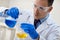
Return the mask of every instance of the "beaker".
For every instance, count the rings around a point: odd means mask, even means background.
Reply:
[[[16,27],[16,32],[15,37],[16,35],[15,40],[25,40],[27,38],[28,34],[24,32],[20,27],[19,29],[20,25],[17,29]]]
[[[29,35],[25,32],[24,31],[21,27],[21,23],[28,23],[27,19],[28,20],[29,19],[22,17],[24,16],[20,15],[20,19],[17,20],[17,23],[15,27],[16,27],[16,38],[17,36],[16,40],[25,40],[28,36]]]

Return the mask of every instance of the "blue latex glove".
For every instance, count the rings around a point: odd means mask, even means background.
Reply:
[[[29,34],[32,39],[35,39],[39,36],[34,27],[32,24],[23,23],[22,22],[21,27],[25,32]]]
[[[17,21],[11,20],[7,20],[6,18],[5,23],[9,28],[13,28],[15,26],[16,22]]]
[[[6,14],[10,16],[15,19],[17,19],[19,15],[19,9],[17,7],[13,7],[9,9],[6,11]]]
[[[19,15],[19,11],[17,7],[13,7],[11,8],[4,12],[12,18],[15,19],[17,19]],[[13,28],[15,26],[16,22],[16,21],[11,19],[10,21],[10,17],[9,19],[5,19],[5,23],[8,27]]]

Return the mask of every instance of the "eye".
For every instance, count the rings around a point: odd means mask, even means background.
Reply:
[[[39,7],[39,9],[44,10],[44,8],[43,7]]]

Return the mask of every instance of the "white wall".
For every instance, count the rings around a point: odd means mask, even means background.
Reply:
[[[30,9],[31,10],[32,9],[33,1],[34,0],[10,0],[9,8],[10,7],[15,6],[19,7],[23,9]]]
[[[0,6],[8,7],[9,5],[9,0],[0,0]]]
[[[52,16],[56,22],[56,23],[60,25],[60,0],[55,0],[53,5],[53,9],[51,13]]]

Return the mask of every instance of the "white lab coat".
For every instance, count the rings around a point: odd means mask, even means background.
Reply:
[[[60,26],[58,26],[53,22],[53,20],[51,19],[51,17],[48,17],[48,19],[42,23],[41,25],[39,25],[39,27],[36,30],[40,36],[39,40],[60,40]],[[33,24],[34,22],[33,20],[34,19],[33,16],[27,15],[29,13],[25,14],[25,11],[22,16],[21,15],[19,20],[20,20],[20,23],[22,23],[25,20],[25,22],[27,22],[27,23],[32,23]],[[37,40],[37,39],[33,39],[29,36],[26,39],[23,39],[23,40]],[[19,26],[15,26],[18,27],[18,29],[21,28]],[[18,22],[16,25],[19,24],[19,21]],[[30,16],[29,18],[27,17]],[[26,15],[25,17],[24,15]],[[32,14],[30,13],[30,14]],[[27,20],[27,19],[29,19]],[[22,19],[21,18],[22,18]],[[22,39],[21,40],[22,40]]]
[[[50,16],[46,21],[45,21],[38,27],[36,31],[38,32],[40,36],[39,40],[60,40],[60,26],[59,26],[56,24],[55,23],[51,18]]]

